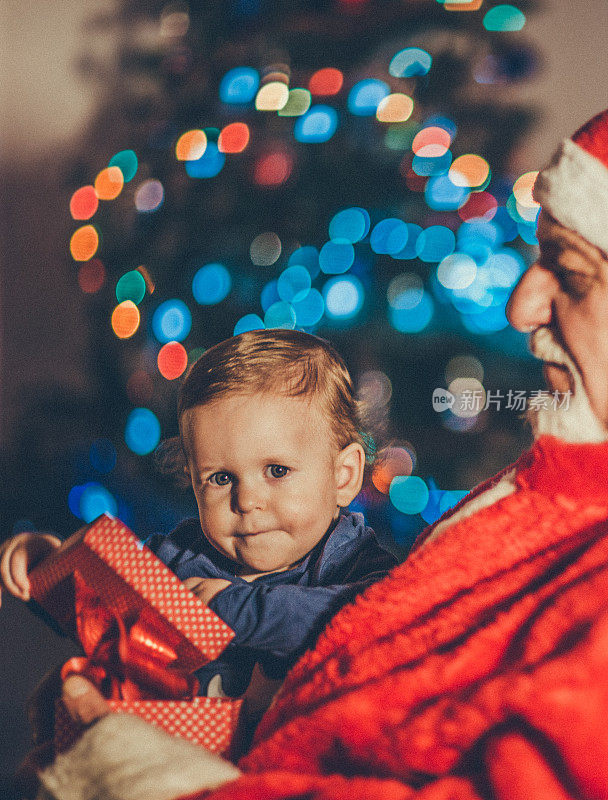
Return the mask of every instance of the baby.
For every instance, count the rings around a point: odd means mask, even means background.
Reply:
[[[315,336],[291,330],[275,329],[242,333],[209,349],[193,366],[181,386],[178,404],[180,434],[168,449],[173,467],[189,478],[198,506],[199,518],[185,521],[167,536],[154,535],[145,544],[235,632],[235,638],[221,656],[197,672],[202,694],[235,697],[245,693],[253,674],[279,680],[313,641],[339,608],[397,563],[394,556],[382,548],[361,514],[345,510],[361,489],[366,459],[366,444],[350,377],[341,357],[327,342]],[[21,534],[0,547],[0,585],[24,600],[29,598],[27,570],[33,561],[56,546],[59,540],[38,534]]]

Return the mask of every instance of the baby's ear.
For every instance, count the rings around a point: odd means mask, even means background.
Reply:
[[[362,445],[357,442],[352,442],[340,451],[336,459],[335,470],[337,493],[337,505],[343,507],[348,506],[360,491],[363,480],[365,461],[365,453]]]

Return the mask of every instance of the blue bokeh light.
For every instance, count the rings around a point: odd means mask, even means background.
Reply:
[[[239,334],[253,330],[264,329],[265,325],[262,319],[257,314],[247,314],[240,318],[235,325],[233,332],[235,336]]]
[[[370,245],[373,251],[379,254],[396,254],[403,250],[407,243],[409,233],[407,224],[402,220],[395,218],[386,218],[375,225],[370,237]]]
[[[164,344],[170,341],[181,341],[185,339],[190,332],[192,324],[192,317],[190,311],[184,302],[178,299],[172,299],[161,303],[155,311],[152,317],[152,329],[155,336],[160,343]]]
[[[415,174],[422,177],[435,176],[443,175],[448,171],[452,161],[453,155],[449,149],[443,155],[436,157],[430,157],[414,155],[412,162],[412,169]]]
[[[331,239],[343,239],[352,243],[359,241],[365,237],[369,231],[370,227],[370,218],[368,213],[365,209],[358,207],[352,207],[336,213],[330,222],[329,227],[329,234]]]
[[[358,116],[375,116],[379,104],[390,92],[390,87],[386,82],[376,79],[371,78],[362,80],[355,84],[349,92],[347,103],[349,109],[352,114]]]
[[[118,511],[118,505],[117,501],[114,497],[105,487],[97,483],[91,482],[84,485],[80,493],[77,516],[86,523],[91,522],[105,512],[115,517]]]
[[[219,95],[222,102],[230,104],[246,104],[252,102],[256,95],[259,85],[260,80],[258,72],[254,69],[249,67],[237,67],[226,73],[222,79],[219,89]]]
[[[186,171],[189,176],[193,178],[210,178],[216,176],[223,168],[226,158],[225,154],[219,151],[217,143],[213,141],[208,141],[207,146],[202,156],[196,160],[184,162]]]
[[[90,447],[89,454],[89,459],[92,466],[96,471],[102,474],[108,474],[114,469],[117,459],[116,449],[110,440],[105,438],[95,439]]]
[[[333,136],[337,129],[338,121],[338,116],[336,111],[333,107],[325,105],[317,105],[312,107],[303,115],[297,118],[294,128],[294,136],[296,140],[305,143],[320,143],[328,141]]]
[[[313,288],[308,293],[304,299],[300,301],[294,301],[292,304],[296,314],[296,323],[298,327],[307,328],[315,326],[322,318],[325,311],[325,303],[322,295],[317,289]]]
[[[391,501],[396,508],[403,513],[412,515],[420,513],[427,505],[429,498],[429,490],[425,482],[419,476],[396,476],[391,482],[389,492],[389,496]]]
[[[270,306],[266,312],[264,318],[264,324],[266,328],[279,328],[294,329],[296,325],[296,312],[290,303],[283,301],[278,301]]]
[[[438,175],[429,179],[425,188],[425,199],[430,208],[440,211],[451,211],[456,210],[462,206],[468,198],[470,193],[468,188],[459,186],[455,186],[447,175]]]
[[[353,265],[355,254],[354,249],[352,244],[345,240],[330,240],[321,249],[319,256],[319,265],[321,270],[327,274],[341,274],[347,271]]]
[[[125,441],[130,450],[139,455],[145,455],[153,451],[157,446],[160,440],[161,432],[160,422],[154,412],[147,408],[143,408],[139,407],[132,410],[128,416],[125,428]]]
[[[260,303],[264,312],[267,311],[270,306],[281,299],[277,288],[278,282],[275,278],[266,284],[263,288],[260,295]]]
[[[435,225],[427,228],[420,233],[416,243],[416,253],[419,258],[426,262],[437,262],[449,255],[454,251],[456,243],[456,238],[453,232],[449,228],[439,225]]]
[[[319,260],[319,251],[313,246],[304,246],[296,249],[290,256],[288,260],[288,266],[299,265],[305,266],[313,279],[320,273]]]
[[[434,311],[434,305],[431,297],[425,290],[419,297],[418,302],[413,305],[407,304],[407,297],[404,298],[400,307],[389,306],[389,319],[393,327],[397,330],[403,333],[417,333],[425,329],[429,324],[432,319]],[[418,295],[412,295],[412,300],[417,299]],[[408,290],[413,293],[416,290]]]
[[[284,270],[278,278],[277,289],[280,299],[289,303],[303,300],[311,288],[311,277],[306,267],[299,265],[293,265]]]
[[[353,275],[331,278],[325,284],[323,288],[323,295],[325,303],[325,311],[327,318],[335,320],[348,320],[354,318],[360,311],[364,303],[365,291],[361,281]]]
[[[406,223],[408,234],[407,244],[399,252],[392,254],[394,259],[407,260],[417,258],[417,245],[418,239],[423,230],[422,227],[414,223]]]
[[[218,303],[224,299],[228,294],[231,288],[232,283],[230,274],[227,268],[223,265],[219,263],[211,263],[205,265],[198,270],[195,275],[192,282],[192,290],[195,300],[202,305],[210,305]]]
[[[389,66],[389,74],[398,78],[418,76],[426,75],[430,70],[432,63],[432,58],[429,53],[420,48],[412,47],[408,47],[395,54],[391,60]]]

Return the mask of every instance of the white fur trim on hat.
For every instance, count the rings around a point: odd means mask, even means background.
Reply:
[[[550,162],[538,175],[534,189],[534,198],[543,208],[561,224],[578,233],[589,242],[608,253],[608,169],[597,159],[568,138],[563,141]]]

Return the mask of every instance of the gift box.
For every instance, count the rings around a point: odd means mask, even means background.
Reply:
[[[114,710],[136,714],[174,734],[203,745],[219,754],[229,752],[237,724],[242,701],[220,698],[196,697],[198,683],[192,673],[204,664],[216,658],[233,638],[233,631],[189,590],[123,523],[107,515],[102,516],[76,533],[29,574],[32,600],[68,635],[80,642],[86,655],[70,660],[63,668],[63,676],[76,671],[91,679],[108,699]],[[80,732],[59,702],[56,712],[55,743],[58,750],[69,748]]]

